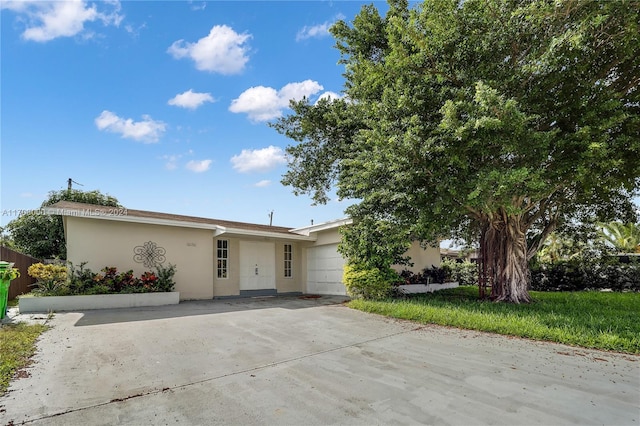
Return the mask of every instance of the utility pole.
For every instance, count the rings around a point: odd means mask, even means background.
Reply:
[[[269,218],[270,218],[269,222],[269,226],[272,226],[272,223],[274,211],[272,210],[269,214]]]
[[[76,185],[83,186],[83,185],[77,182],[73,181],[72,177],[71,179],[70,177],[68,180],[68,191],[71,191],[72,187],[72,184],[75,183]]]

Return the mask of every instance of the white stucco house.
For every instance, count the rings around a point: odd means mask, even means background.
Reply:
[[[76,265],[86,261],[86,267],[96,271],[108,266],[115,266],[120,271],[132,270],[138,275],[151,269],[154,263],[177,265],[176,288],[182,300],[264,295],[303,294],[322,294],[343,295],[347,293],[341,281],[345,261],[337,250],[340,239],[339,228],[351,224],[350,218],[298,228],[289,228],[120,208],[116,208],[62,201],[46,209],[48,214],[62,215],[67,249],[67,259]],[[414,263],[414,270],[440,264],[439,247],[422,249],[416,242],[408,253]]]

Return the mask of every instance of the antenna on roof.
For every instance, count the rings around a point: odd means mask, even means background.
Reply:
[[[270,218],[269,222],[269,226],[272,226],[272,223],[274,211],[272,210],[269,214],[269,218]]]
[[[76,185],[83,186],[83,185],[77,182],[76,182],[71,178],[69,178],[68,181],[68,190],[71,190],[72,188],[72,184],[75,183]]]

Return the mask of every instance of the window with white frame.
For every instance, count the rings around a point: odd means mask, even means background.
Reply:
[[[292,245],[290,244],[285,244],[284,247],[284,277],[289,278],[293,277],[292,276]]]
[[[228,240],[217,240],[217,278],[228,278]]]

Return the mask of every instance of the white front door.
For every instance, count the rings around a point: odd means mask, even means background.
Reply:
[[[275,243],[271,242],[240,241],[240,290],[252,290],[275,289]]]

